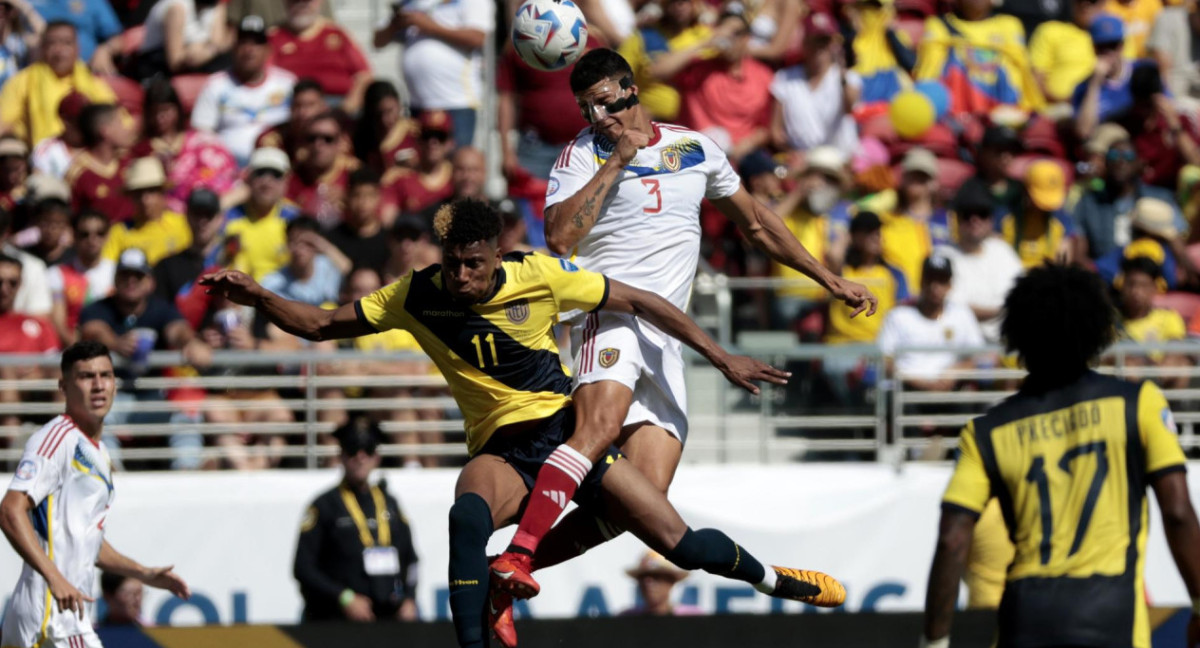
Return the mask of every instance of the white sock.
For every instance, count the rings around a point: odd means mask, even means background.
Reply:
[[[763,581],[753,586],[758,591],[768,595],[774,592],[777,581],[777,575],[774,569],[770,565],[765,565],[765,575]]]

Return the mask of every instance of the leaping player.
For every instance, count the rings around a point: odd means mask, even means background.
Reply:
[[[73,345],[62,353],[60,387],[66,399],[65,413],[51,420],[29,439],[8,491],[0,503],[0,528],[25,564],[4,616],[0,646],[27,648],[98,648],[102,645],[93,629],[87,609],[97,568],[132,578],[187,599],[191,594],[186,582],[168,567],[148,568],[117,552],[104,540],[104,522],[114,495],[110,457],[101,440],[103,420],[112,407],[115,388],[113,365],[107,346],[86,340]]]
[[[744,189],[723,151],[706,136],[686,128],[652,121],[640,104],[630,65],[618,54],[607,48],[587,52],[575,65],[569,81],[584,118],[591,124],[563,150],[550,175],[545,216],[546,241],[554,253],[567,256],[583,267],[661,296],[686,311],[699,260],[701,230],[699,216],[702,199],[708,198],[756,245],[777,261],[802,272],[859,313],[874,314],[878,302],[866,287],[832,274],[801,245],[777,216]],[[573,492],[576,483],[562,466],[592,466],[614,442],[659,491],[666,492],[674,476],[687,437],[686,400],[681,344],[641,317],[620,312],[574,313],[571,321],[577,419],[575,433],[552,454],[539,475],[511,546],[492,563],[497,588],[522,599],[535,595],[539,588],[529,572],[561,562],[622,532],[620,527],[580,509],[572,512],[546,537],[554,539],[538,550],[540,541],[564,509],[566,500],[547,497],[544,493]]]

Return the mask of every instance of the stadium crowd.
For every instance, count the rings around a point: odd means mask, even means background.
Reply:
[[[448,200],[489,195],[488,161],[478,111],[489,92],[497,98],[505,250],[544,249],[541,215],[550,171],[562,149],[586,126],[567,83],[570,69],[542,73],[523,63],[503,36],[516,1],[401,2],[371,36],[375,49],[401,42],[404,89],[376,77],[354,35],[338,24],[326,0],[0,0],[0,353],[49,353],[79,339],[99,339],[123,358],[121,400],[267,400],[254,408],[181,408],[176,414],[116,413],[114,423],[225,423],[245,431],[211,437],[180,431],[168,440],[173,448],[222,445],[221,460],[204,461],[182,452],[172,468],[267,468],[283,460],[246,446],[281,447],[283,437],[252,433],[253,425],[297,420],[276,390],[157,390],[137,387],[148,350],[178,350],[183,364],[164,375],[215,375],[213,349],[281,351],[336,346],[302,341],[195,287],[200,274],[226,266],[242,270],[286,297],[321,306],[353,301],[412,270],[439,261],[431,217]],[[878,343],[886,353],[907,344],[972,348],[998,339],[1001,300],[1022,271],[1050,261],[1090,267],[1112,284],[1128,339],[1150,343],[1200,334],[1200,226],[1200,37],[1196,5],[1145,0],[1074,0],[1068,3],[972,0],[766,0],[719,3],[700,0],[580,0],[590,26],[589,47],[614,47],[631,63],[641,103],[659,120],[683,124],[708,136],[726,151],[750,192],[777,212],[800,241],[833,270],[870,286],[880,298],[879,315],[854,318],[791,270],[773,265],[711,207],[702,212],[704,258],[710,269],[736,276],[794,278],[763,295],[739,294],[737,328],[793,330],[805,342]],[[992,357],[963,360],[952,353],[907,353],[894,359],[914,389],[948,390],[957,384],[940,376],[947,367],[996,363]],[[825,385],[842,404],[858,402],[873,378],[860,360],[829,359],[820,366]],[[424,376],[432,367],[418,360],[340,365],[346,373]],[[352,347],[371,352],[418,349],[407,333],[392,332],[354,341]],[[429,389],[330,389],[330,394],[399,398]],[[381,415],[390,421],[436,420],[442,411],[401,409]],[[484,52],[490,33],[497,49],[495,87],[485,87]],[[1160,352],[1146,362],[1179,366],[1188,358]],[[403,433],[394,442],[437,440],[436,433]],[[323,423],[343,424],[346,410],[321,411]],[[5,367],[2,378],[51,377]],[[145,438],[112,438],[115,453]],[[0,402],[14,402],[21,393],[3,389]]]

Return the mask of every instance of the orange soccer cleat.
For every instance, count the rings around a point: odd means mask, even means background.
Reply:
[[[533,598],[539,593],[540,587],[531,574],[532,570],[530,557],[517,553],[505,552],[491,562],[491,579],[493,587],[509,594],[514,598],[523,599]]]
[[[799,601],[820,607],[837,607],[843,604],[846,598],[845,588],[837,579],[822,572],[773,566],[777,579],[776,587],[770,595],[779,598]]]
[[[494,588],[489,592],[488,603],[488,622],[492,632],[499,644],[505,648],[517,648],[517,636],[513,616],[512,595]]]

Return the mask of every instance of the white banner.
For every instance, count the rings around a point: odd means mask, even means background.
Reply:
[[[843,580],[848,590],[847,611],[913,611],[922,609],[939,514],[939,499],[949,475],[949,466],[907,465],[902,472],[876,464],[802,464],[781,466],[681,466],[670,497],[692,528],[719,527],[765,563],[823,570]],[[196,594],[188,604],[147,588],[144,613],[157,624],[238,623],[290,623],[298,621],[302,603],[291,572],[300,517],[313,497],[335,485],[340,475],[334,471],[250,473],[126,474],[116,476],[116,500],[106,523],[107,537],[115,547],[148,565],[174,565]],[[623,571],[637,562],[645,548],[628,534],[571,562],[536,574],[544,591],[521,612],[538,617],[617,614],[635,604],[635,584]],[[457,472],[453,470],[386,470],[389,491],[397,498],[412,527],[421,564],[418,604],[424,619],[448,618],[446,571],[448,551],[447,518]],[[677,587],[682,600],[710,612],[816,611],[804,606],[759,595],[746,585],[698,572]],[[1186,605],[1189,600],[1164,541],[1157,511],[1153,510],[1146,579],[1151,600],[1160,605]],[[0,551],[0,586],[10,591],[20,571],[20,559],[10,548]],[[502,551],[513,530],[498,532],[489,549]],[[1192,471],[1192,497],[1200,499],[1200,478]]]

